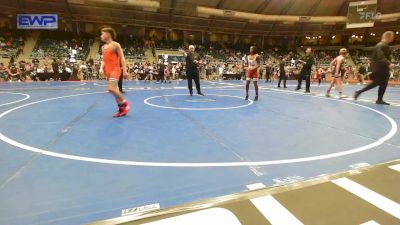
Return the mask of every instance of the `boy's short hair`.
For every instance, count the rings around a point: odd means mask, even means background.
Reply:
[[[113,40],[115,40],[117,35],[115,30],[113,28],[109,27],[105,27],[101,29],[101,32],[109,33],[111,36]]]
[[[347,49],[346,48],[342,48],[339,50],[339,54],[347,54]]]

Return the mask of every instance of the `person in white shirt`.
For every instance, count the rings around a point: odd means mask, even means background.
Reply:
[[[175,75],[176,77],[176,66],[174,65],[171,70],[172,74],[172,79],[175,80],[176,79]]]

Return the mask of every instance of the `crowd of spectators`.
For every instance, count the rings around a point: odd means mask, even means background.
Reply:
[[[139,60],[143,60],[145,57],[145,53],[146,47],[145,47],[143,39],[130,35],[128,36],[122,36],[118,37],[116,41],[120,43],[123,49],[126,59],[131,61],[132,60],[136,61]],[[98,51],[99,56],[98,59],[100,57],[102,49],[103,44],[105,43],[102,43]]]
[[[186,44],[194,45],[196,48],[196,52],[200,54],[200,56],[209,62],[225,62],[227,61],[232,62],[238,59],[235,56],[235,52],[227,48],[225,48],[218,42],[209,42],[201,43],[197,41],[189,41]],[[150,46],[154,46],[155,49],[162,50],[174,50],[183,49],[187,47],[183,41],[152,41]]]
[[[0,37],[0,52],[9,52],[9,63],[1,63],[0,68],[0,81],[15,81],[38,80],[37,74],[44,73],[67,73],[74,74],[80,79],[104,79],[99,73],[101,58],[101,46],[97,59],[86,59],[94,39],[90,36],[61,32],[43,32],[38,40],[29,60],[15,61],[16,56],[23,50],[25,39],[22,35],[16,35],[17,32],[2,30]],[[189,44],[195,44],[197,52],[201,55],[205,63],[200,69],[201,74],[208,79],[221,78],[227,74],[244,74],[246,59],[251,44],[233,44],[214,42],[198,43],[194,42],[184,43],[180,41],[149,41],[131,35],[119,37],[117,41],[121,43],[128,63],[129,72],[131,79],[144,79],[151,80],[157,77],[161,68],[165,68],[170,72],[172,80],[184,77],[185,73],[184,57],[176,57],[177,60],[166,60],[162,57],[156,57],[159,63],[150,63],[145,56],[146,48],[156,49],[167,49],[178,50]],[[278,73],[278,65],[281,59],[284,59],[290,75],[299,68],[297,63],[300,56],[296,50],[279,49],[275,47],[267,46],[263,49],[258,49],[261,59],[260,76],[265,77],[267,73],[272,77]],[[346,65],[347,74],[357,80],[357,72],[361,66],[368,72],[369,68],[369,52],[365,50],[351,50],[350,55],[355,63],[354,67]],[[337,56],[337,50],[314,50],[313,54],[316,60],[315,71],[320,70],[328,71],[330,62]],[[393,74],[393,79],[398,79],[400,55],[400,50],[395,50],[392,54],[397,66]]]
[[[216,42],[209,42],[205,43],[198,43],[196,44],[197,48],[197,51],[202,57],[211,62],[219,62],[234,61],[235,57],[232,55],[230,51],[224,48],[223,47],[220,43]]]
[[[17,58],[23,51],[25,44],[25,38],[23,34],[22,33],[13,31],[5,27],[1,27],[3,28],[0,28],[0,58]]]
[[[317,50],[315,51],[314,52],[314,56],[317,62],[321,65],[325,65],[325,66],[330,64],[333,59],[338,55],[338,50]]]
[[[55,58],[53,59],[49,59],[47,57],[40,62],[38,58],[34,58],[30,61],[26,60],[15,61],[11,61],[8,63],[0,63],[0,81],[11,82],[36,81],[40,81],[40,74],[56,74],[52,80],[61,80],[60,74],[68,74],[68,79],[74,72],[77,74],[80,66],[87,62],[83,61],[79,63],[72,63],[67,59],[63,59],[63,60]]]
[[[172,41],[161,40],[157,41],[153,41],[154,45],[156,49],[173,50],[175,50],[181,48],[182,48],[183,42],[178,40],[176,41]]]
[[[393,56],[393,60],[398,63],[400,62],[400,49],[396,49],[395,51],[394,49],[392,56]]]
[[[36,58],[43,59],[46,57],[55,58],[70,58],[72,57],[78,60],[82,60],[86,58],[90,50],[90,46],[91,46],[94,40],[90,35],[81,35],[79,36],[75,34],[66,32],[50,31],[46,32],[42,32],[31,55],[32,58]]]
[[[354,48],[354,50],[350,50],[350,54],[355,64],[365,63],[370,60],[369,59],[371,52],[372,51],[367,51],[359,49],[355,50]]]

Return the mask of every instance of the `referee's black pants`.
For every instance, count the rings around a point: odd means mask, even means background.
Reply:
[[[298,84],[297,89],[301,89],[302,80],[305,79],[306,81],[306,92],[310,92],[310,84],[311,82],[310,77],[312,77],[308,74],[304,74],[306,75],[300,75],[298,79]]]
[[[197,70],[190,70],[186,71],[186,74],[188,82],[188,87],[189,91],[191,94],[193,93],[192,80],[194,80],[196,87],[197,93],[201,93],[200,82],[199,71]]]
[[[359,94],[379,86],[378,93],[378,101],[383,101],[383,99],[389,80],[390,76],[390,72],[386,70],[380,70],[382,71],[373,72],[371,75],[371,77],[373,81],[362,89],[358,91]]]
[[[123,92],[122,84],[123,82],[123,75],[121,70],[121,75],[118,81],[118,85],[120,93],[121,92]]]
[[[280,74],[278,83],[278,87],[280,87],[281,82],[283,79],[283,83],[285,89],[286,87],[286,83],[287,79],[286,74]]]

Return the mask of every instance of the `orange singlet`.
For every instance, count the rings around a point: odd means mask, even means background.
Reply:
[[[114,79],[118,81],[121,75],[120,58],[118,54],[115,50],[116,49],[112,48],[108,47],[109,48],[103,48],[103,54],[104,68],[104,72],[107,77],[107,80]]]

